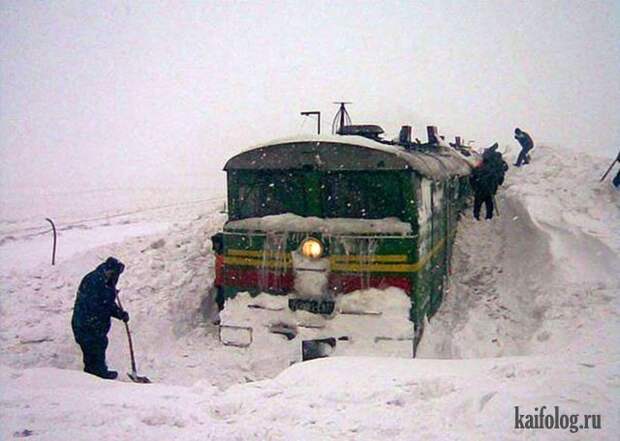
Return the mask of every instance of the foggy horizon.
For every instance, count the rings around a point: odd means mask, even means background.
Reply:
[[[370,2],[176,3],[174,8],[164,4],[117,2],[108,3],[4,1],[0,2],[0,159],[0,189],[43,186],[51,188],[109,188],[196,183],[203,185],[224,184],[222,168],[227,159],[251,145],[271,139],[316,131],[316,119],[300,117],[301,110],[322,110],[322,133],[329,133],[338,100],[352,101],[348,109],[354,123],[376,123],[385,129],[387,139],[397,135],[399,125],[412,124],[415,138],[426,139],[425,125],[435,125],[448,140],[458,135],[482,148],[497,142],[513,146],[510,161],[518,149],[512,133],[516,126],[530,133],[536,144],[551,144],[613,158],[620,146],[620,3],[614,2],[579,4],[575,2]]]

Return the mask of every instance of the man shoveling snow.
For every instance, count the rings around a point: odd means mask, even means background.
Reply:
[[[79,286],[74,307],[72,322],[72,327],[75,339],[80,346],[83,353],[84,371],[105,379],[114,379],[118,376],[117,372],[108,370],[106,363],[105,354],[108,344],[107,334],[111,326],[111,317],[127,322],[129,318],[128,313],[119,307],[116,302],[117,291],[116,285],[120,276],[124,269],[124,265],[115,258],[109,257],[106,261],[84,277]]]

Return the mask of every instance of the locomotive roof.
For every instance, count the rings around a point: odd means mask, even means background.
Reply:
[[[227,171],[234,170],[276,170],[313,168],[326,171],[379,170],[402,170],[411,169],[426,177],[433,179],[440,179],[455,175],[464,176],[470,174],[473,163],[452,148],[437,147],[427,150],[407,150],[401,146],[384,144],[359,136],[321,135],[306,135],[297,137],[279,139],[254,146],[230,159],[223,168]]]

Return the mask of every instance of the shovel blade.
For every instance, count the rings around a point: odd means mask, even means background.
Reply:
[[[127,374],[128,376],[133,382],[138,383],[147,384],[152,383],[150,379],[144,376],[138,376],[136,372],[132,372]]]

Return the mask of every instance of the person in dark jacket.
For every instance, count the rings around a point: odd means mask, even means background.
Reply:
[[[470,181],[474,192],[474,215],[475,219],[479,220],[481,207],[484,202],[486,211],[486,219],[492,219],[494,210],[494,197],[499,186],[503,184],[506,171],[508,170],[508,166],[502,157],[501,153],[497,152],[498,143],[485,150],[482,156],[483,161],[479,166],[474,169],[470,177]]]
[[[72,319],[72,327],[75,339],[83,353],[84,371],[91,374],[107,379],[113,379],[117,377],[117,372],[108,370],[106,363],[105,355],[108,344],[107,334],[111,326],[111,317],[127,322],[129,318],[128,313],[120,308],[116,302],[117,291],[116,286],[120,275],[124,269],[124,265],[114,257],[110,257],[83,278],[78,289]]]
[[[522,148],[518,156],[517,161],[514,165],[519,168],[523,164],[529,164],[530,159],[529,152],[534,148],[534,144],[532,139],[529,134],[523,131],[519,128],[515,128],[515,138],[520,144]]]

